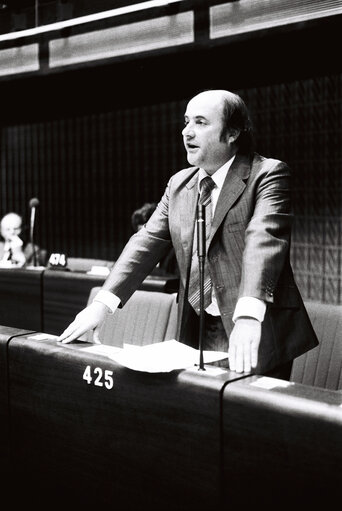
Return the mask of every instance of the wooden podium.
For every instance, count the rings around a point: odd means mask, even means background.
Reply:
[[[201,373],[198,368],[154,374],[136,372],[119,365],[107,357],[87,352],[85,343],[60,344],[54,340],[42,340],[20,337],[9,344],[9,367],[11,382],[12,456],[16,480],[26,481],[29,490],[39,485],[39,501],[51,502],[51,495],[60,496],[62,500],[73,498],[75,503],[111,504],[124,501],[126,510],[137,506],[149,509],[186,509],[205,505],[212,509],[219,504],[221,492],[220,483],[221,457],[220,446],[221,424],[220,420],[221,394],[227,382],[236,379],[236,373],[216,368]]]

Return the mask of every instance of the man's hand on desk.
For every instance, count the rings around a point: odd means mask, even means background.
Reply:
[[[97,344],[101,344],[99,337],[99,328],[104,320],[105,317],[108,312],[107,306],[100,302],[95,301],[77,314],[74,320],[59,337],[58,340],[63,343],[68,343],[79,338],[88,331],[93,330],[93,343]]]
[[[258,352],[261,335],[261,322],[253,318],[242,317],[237,319],[229,340],[229,366],[231,370],[238,372],[250,372],[252,368],[256,367],[258,359]]]

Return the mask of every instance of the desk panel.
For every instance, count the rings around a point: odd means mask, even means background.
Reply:
[[[30,330],[40,330],[43,328],[42,317],[42,277],[44,270],[13,269],[2,269],[0,271],[0,324],[17,328],[22,328]]]
[[[150,374],[135,372],[120,366],[109,358],[86,352],[84,343],[60,344],[55,341],[41,341],[17,339],[9,347],[11,391],[12,428],[15,466],[20,467],[25,475],[34,474],[34,480],[40,482],[40,488],[49,488],[47,499],[52,491],[64,498],[67,488],[70,502],[70,491],[77,504],[90,502],[108,504],[124,501],[127,510],[133,505],[148,509],[186,509],[207,504],[211,510],[218,504],[220,491],[220,394],[225,382],[236,378],[236,374],[217,368],[200,373],[197,369],[161,374]],[[83,377],[86,367],[92,377],[89,383]],[[106,388],[106,380],[108,385],[113,377],[113,388]],[[96,376],[102,375],[96,384]]]
[[[296,384],[292,384],[279,380],[254,376],[231,384],[225,388],[223,396],[223,482],[226,504],[243,502],[247,506],[257,503],[261,507],[273,504],[316,509],[318,505],[325,509],[329,503],[334,505],[334,498],[340,498],[342,479],[342,393]]]
[[[29,334],[28,330],[24,330],[0,325],[0,470],[2,485],[7,475],[7,470],[9,465],[10,455],[10,423],[9,400],[8,371],[8,344],[14,337]]]

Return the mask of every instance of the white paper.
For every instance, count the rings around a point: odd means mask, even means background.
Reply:
[[[261,377],[257,380],[251,383],[250,385],[251,385],[266,389],[272,389],[276,387],[285,387],[285,388],[294,384],[295,383],[284,380],[268,377],[264,376],[266,377]]]
[[[96,275],[105,276],[109,275],[110,271],[110,270],[108,267],[104,266],[95,266],[93,265],[91,269],[92,270],[87,271],[87,274],[92,275]]]
[[[0,261],[0,268],[15,268],[15,265],[12,264],[12,261]]]
[[[199,364],[199,351],[175,340],[171,340],[142,346],[137,346],[125,344],[123,349],[103,345],[99,345],[83,348],[83,350],[104,355],[108,357],[123,366],[133,370],[151,373],[159,373],[170,372],[174,370],[189,368]],[[203,356],[204,365],[206,364],[227,358],[227,352],[203,351]]]
[[[40,340],[57,339],[57,336],[50,334],[43,333],[40,333],[38,334],[33,335],[26,337],[30,339]]]
[[[88,346],[84,348],[81,350],[86,351],[91,353],[103,355],[108,357],[109,358],[113,358],[113,357],[118,351],[122,351],[122,348],[101,344],[93,344],[95,345]]]

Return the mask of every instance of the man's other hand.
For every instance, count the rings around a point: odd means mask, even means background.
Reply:
[[[257,366],[258,358],[258,352],[261,336],[261,324],[257,319],[246,317],[242,317],[237,319],[229,340],[229,350],[228,354],[229,358],[229,366],[231,370],[238,372],[251,372],[251,370]]]

